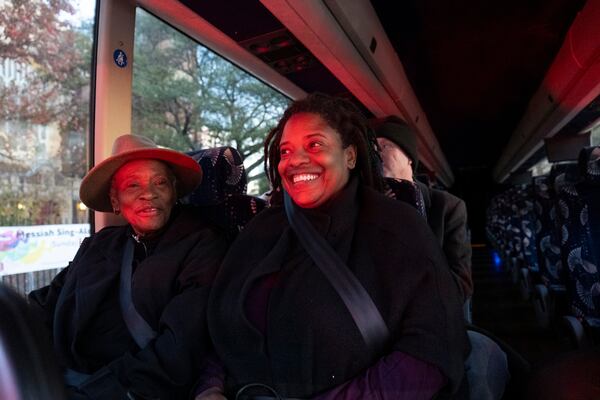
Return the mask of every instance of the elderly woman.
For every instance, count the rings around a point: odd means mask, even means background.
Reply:
[[[369,139],[365,120],[350,102],[319,94],[314,94],[292,104],[266,139],[265,152],[268,159],[268,175],[274,189],[273,206],[254,218],[236,240],[226,256],[211,292],[208,315],[209,329],[218,355],[224,367],[224,379],[219,380],[218,368],[213,367],[214,374],[205,376],[203,390],[195,399],[239,398],[244,399],[289,398],[347,399],[424,399],[439,395],[453,395],[461,386],[468,345],[463,322],[460,294],[431,231],[412,207],[385,197],[377,191],[381,186],[373,145],[374,139]],[[352,297],[342,292],[355,290],[334,276],[351,275],[365,295]],[[323,253],[341,268],[332,274],[322,259]],[[289,195],[284,207],[277,204],[277,195]],[[317,255],[310,243],[318,242],[325,251]],[[300,220],[308,221],[308,228]]]
[[[204,221],[199,210],[176,205],[176,200],[194,189],[201,182],[202,170],[192,158],[175,151],[157,147],[150,139],[134,135],[123,135],[115,140],[112,156],[95,166],[83,179],[80,190],[80,198],[91,209],[123,215],[128,225],[104,228],[84,241],[74,259],[48,286],[30,294],[30,302],[39,309],[52,334],[53,344],[65,372],[70,398],[113,399],[150,398],[172,399],[185,397],[193,383],[209,342],[206,327],[206,307],[209,289],[227,247],[225,237]]]

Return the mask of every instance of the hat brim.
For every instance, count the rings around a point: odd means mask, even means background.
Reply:
[[[80,188],[80,200],[88,207],[97,211],[112,212],[112,207],[109,196],[112,176],[116,173],[119,168],[128,162],[141,159],[149,159],[163,161],[170,167],[176,177],[176,189],[178,198],[186,195],[195,189],[200,183],[202,179],[202,170],[199,164],[192,158],[175,150],[156,148],[134,150],[109,157],[92,168],[82,180]]]

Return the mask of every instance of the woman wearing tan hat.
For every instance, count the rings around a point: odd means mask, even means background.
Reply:
[[[186,397],[206,350],[208,341],[205,318],[208,291],[228,244],[223,236],[202,219],[201,210],[175,205],[176,200],[192,191],[201,182],[202,170],[193,159],[179,152],[158,147],[149,138],[133,135],[123,135],[116,139],[111,156],[94,167],[83,179],[80,191],[81,200],[93,210],[120,214],[129,223],[125,226],[107,227],[86,239],[72,262],[49,285],[30,294],[31,303],[39,309],[52,334],[54,348],[65,371],[65,380],[71,398],[112,399],[148,398],[174,399]]]

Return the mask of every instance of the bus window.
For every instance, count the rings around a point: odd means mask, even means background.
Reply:
[[[288,103],[288,99],[267,85],[138,7],[136,17],[134,49],[132,131],[148,136],[161,145],[185,152],[216,146],[232,146],[237,148],[245,160],[245,167],[249,177],[248,193],[257,194],[268,190],[263,168],[262,143],[270,128],[275,124]]]
[[[0,2],[0,150],[0,274],[2,281],[24,293],[47,284],[60,268],[65,267],[73,257],[84,237],[89,235],[88,211],[79,200],[79,184],[87,169],[87,143],[89,120],[90,72],[95,1],[91,0],[45,2],[25,2],[9,0]]]

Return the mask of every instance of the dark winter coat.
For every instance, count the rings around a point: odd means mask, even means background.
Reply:
[[[90,385],[84,390],[93,398],[124,398],[127,391],[163,399],[179,398],[189,391],[197,375],[197,370],[209,343],[205,318],[209,289],[227,247],[223,236],[206,223],[199,212],[190,208],[175,210],[167,228],[162,234],[152,253],[138,264],[132,276],[132,298],[137,311],[159,335],[141,350],[134,342],[126,329],[118,305],[118,287],[124,244],[132,232],[129,226],[107,227],[84,241],[73,261],[52,281],[51,285],[31,293],[30,301],[42,314],[52,333],[54,347],[63,366],[98,378],[98,384]],[[126,349],[121,355],[99,367],[98,361],[87,358],[81,352],[81,347],[93,352],[93,343],[89,343],[89,334],[99,338],[105,348]],[[99,315],[107,321],[115,321],[116,337],[97,331]]]
[[[275,206],[256,216],[232,245],[216,279],[209,303],[209,327],[218,355],[223,361],[228,377],[226,393],[230,395],[246,383],[258,382],[274,386],[282,396],[307,398],[348,381],[367,369],[383,356],[394,351],[404,352],[438,367],[449,380],[449,390],[456,388],[463,378],[464,362],[468,349],[459,293],[440,248],[428,227],[412,207],[388,198],[368,188],[363,188],[339,199],[325,211],[303,210],[317,230],[322,233],[369,293],[392,334],[384,352],[374,354],[369,351],[342,300],[300,244],[288,224],[283,208]],[[248,293],[265,286],[259,282],[272,282],[266,310],[264,333],[251,322],[246,312]]]
[[[473,284],[471,270],[471,259],[472,251],[467,232],[467,209],[464,201],[457,197],[445,191],[430,188],[417,180],[417,184],[423,195],[428,224],[441,245],[449,265],[450,269],[461,289],[463,300],[470,298],[473,293]]]

